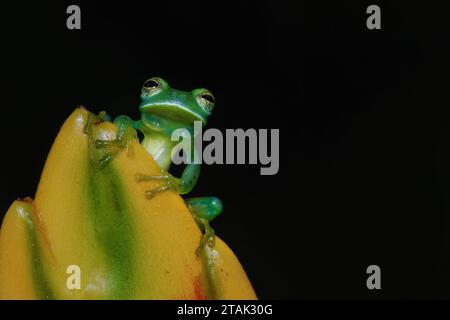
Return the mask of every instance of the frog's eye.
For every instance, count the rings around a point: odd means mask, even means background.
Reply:
[[[146,81],[143,86],[147,89],[151,89],[155,88],[159,86],[159,84],[156,80],[152,79],[150,79]]]
[[[215,103],[215,99],[211,92],[207,91],[208,90],[204,90],[199,93],[198,93],[196,97],[197,101],[201,107],[203,107],[207,112],[211,112],[213,110]]]
[[[148,96],[150,96],[160,92],[162,90],[163,86],[162,80],[158,78],[154,77],[145,81],[143,85],[142,91],[143,95]]]

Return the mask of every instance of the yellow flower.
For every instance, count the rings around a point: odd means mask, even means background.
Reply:
[[[132,152],[127,152],[126,148],[116,155],[106,167],[101,168],[92,161],[92,149],[89,136],[84,130],[90,113],[84,108],[78,108],[65,122],[58,135],[48,156],[34,201],[29,198],[15,201],[6,214],[0,232],[0,299],[256,299],[254,290],[237,258],[225,243],[216,237],[215,249],[206,248],[198,257],[195,253],[202,235],[192,216],[181,197],[172,191],[164,192],[149,200],[145,196],[145,191],[154,188],[157,182],[136,183],[136,173],[153,175],[159,173],[159,167],[135,139],[131,142]],[[92,123],[92,135],[97,138],[114,140],[116,129],[111,122]],[[70,286],[71,266],[79,267],[79,288]]]

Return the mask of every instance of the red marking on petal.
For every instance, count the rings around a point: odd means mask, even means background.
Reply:
[[[202,277],[198,276],[194,279],[194,289],[195,299],[198,300],[207,300],[207,297],[204,291],[202,284],[201,278]]]

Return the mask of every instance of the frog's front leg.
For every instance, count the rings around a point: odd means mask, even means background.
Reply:
[[[165,191],[171,189],[175,191],[179,194],[187,194],[192,190],[196,183],[200,174],[200,164],[188,164],[184,170],[180,178],[176,178],[166,171],[162,170],[160,175],[148,175],[138,174],[136,177],[138,182],[154,180],[160,181],[161,183],[158,188],[146,192],[146,196],[150,199],[160,192]]]
[[[196,198],[185,199],[186,204],[194,218],[197,223],[203,232],[203,236],[201,240],[200,244],[196,251],[196,254],[199,255],[202,249],[206,246],[213,248],[215,244],[215,234],[214,229],[210,226],[210,222],[221,213],[223,208],[222,203],[219,198],[215,197],[200,197]]]
[[[99,160],[99,166],[105,166],[112,160],[113,156],[126,147],[129,154],[132,154],[133,151],[129,143],[132,139],[136,137],[136,133],[135,129],[139,128],[139,122],[133,120],[127,116],[122,115],[115,118],[114,123],[117,128],[116,138],[113,140],[104,140],[96,139],[95,144],[96,149],[106,149],[105,155]]]

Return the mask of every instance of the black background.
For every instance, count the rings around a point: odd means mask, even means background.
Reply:
[[[244,266],[260,298],[448,298],[450,293],[449,146],[450,135],[446,110],[449,106],[450,70],[449,29],[444,8],[428,3],[361,1],[295,1],[296,5],[277,1],[167,2],[149,0],[144,2],[45,1],[3,7],[2,50],[4,54],[1,133],[2,147],[1,212],[5,212],[15,198],[34,194],[48,152],[61,124],[79,103],[94,112],[105,110],[112,115],[126,114],[137,119],[140,87],[149,76],[161,76],[176,88],[188,90],[198,87],[210,88],[218,103],[208,126],[218,128],[280,128],[280,172],[274,176],[260,176],[258,165],[203,166],[201,177],[192,195],[217,195],[224,201],[224,212],[213,223],[217,233],[235,252]],[[66,28],[66,9],[69,4],[79,4],[82,12],[82,30],[73,32]],[[382,273],[382,290],[369,291],[366,287],[366,267],[372,264],[380,265]],[[382,30],[367,30],[366,25],[368,4],[379,4],[382,11]]]

